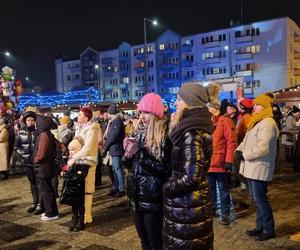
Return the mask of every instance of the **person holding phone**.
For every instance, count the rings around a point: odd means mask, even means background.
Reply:
[[[169,161],[170,143],[167,136],[168,127],[167,122],[164,116],[164,107],[160,96],[153,93],[149,93],[142,98],[138,105],[138,110],[140,113],[140,122],[138,129],[132,137],[127,137],[124,141],[125,157],[129,163],[129,173],[127,183],[127,193],[134,223],[135,223],[136,229],[141,241],[142,249],[162,249],[162,223],[163,219],[162,206],[162,187],[164,183],[169,175]]]

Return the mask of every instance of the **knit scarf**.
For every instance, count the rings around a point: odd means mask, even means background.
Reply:
[[[170,134],[170,138],[174,146],[175,145],[180,145],[184,137],[186,132],[197,129],[202,130],[211,134],[213,130],[213,127],[211,119],[211,115],[206,107],[201,108],[199,107],[195,108],[189,109],[184,112],[182,117],[177,126],[173,130]]]
[[[273,118],[273,114],[272,107],[269,107],[264,109],[258,113],[253,113],[247,126],[248,128],[248,130],[250,130],[259,122],[266,118]]]

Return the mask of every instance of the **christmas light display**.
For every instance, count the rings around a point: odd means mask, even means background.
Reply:
[[[44,94],[40,95],[32,94],[25,94],[20,97],[20,101],[18,107],[21,110],[29,106],[42,107],[50,107],[55,108],[53,107],[63,106],[78,105],[78,106],[90,104],[100,103],[99,91],[92,87],[88,88],[89,89],[75,90],[71,91],[64,94]]]

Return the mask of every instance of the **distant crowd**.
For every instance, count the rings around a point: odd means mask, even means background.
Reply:
[[[112,188],[107,195],[116,199],[127,196],[133,220],[143,249],[213,249],[214,236],[213,231],[213,217],[219,217],[220,223],[226,226],[231,224],[233,219],[230,215],[232,197],[230,193],[230,187],[239,187],[242,193],[248,193],[256,209],[256,222],[254,227],[246,231],[247,235],[261,242],[276,237],[272,207],[267,196],[268,185],[272,180],[280,148],[284,149],[285,160],[292,162],[294,172],[300,172],[300,158],[299,127],[300,109],[296,105],[280,107],[273,102],[273,95],[269,92],[252,99],[240,99],[236,105],[225,99],[220,102],[218,98],[218,86],[213,84],[205,88],[197,82],[190,82],[180,87],[175,104],[176,111],[172,114],[156,93],[145,94],[138,104],[136,112],[130,115],[119,111],[116,104],[109,106],[106,113],[95,116],[89,107],[82,107],[73,121],[66,113],[60,120],[51,113],[39,114],[33,110],[26,110],[20,114],[5,110],[0,110],[0,180],[4,181],[18,168],[24,169],[27,176],[32,197],[32,204],[27,210],[28,214],[41,215],[41,221],[51,221],[59,218],[57,202],[72,206],[72,218],[69,225],[69,231],[75,232],[83,230],[86,225],[93,222],[92,212],[93,198],[96,189],[102,185],[102,173],[105,169],[109,174]],[[58,191],[59,181],[63,181],[62,189]]]

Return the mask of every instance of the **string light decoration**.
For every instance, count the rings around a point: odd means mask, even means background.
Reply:
[[[86,105],[93,105],[96,103],[100,103],[100,98],[99,91],[92,87],[86,89],[70,91],[64,94],[44,94],[40,95],[32,94],[24,94],[20,97],[20,101],[18,107],[21,110],[29,106],[58,108],[56,107],[67,107],[71,105],[85,106]]]

